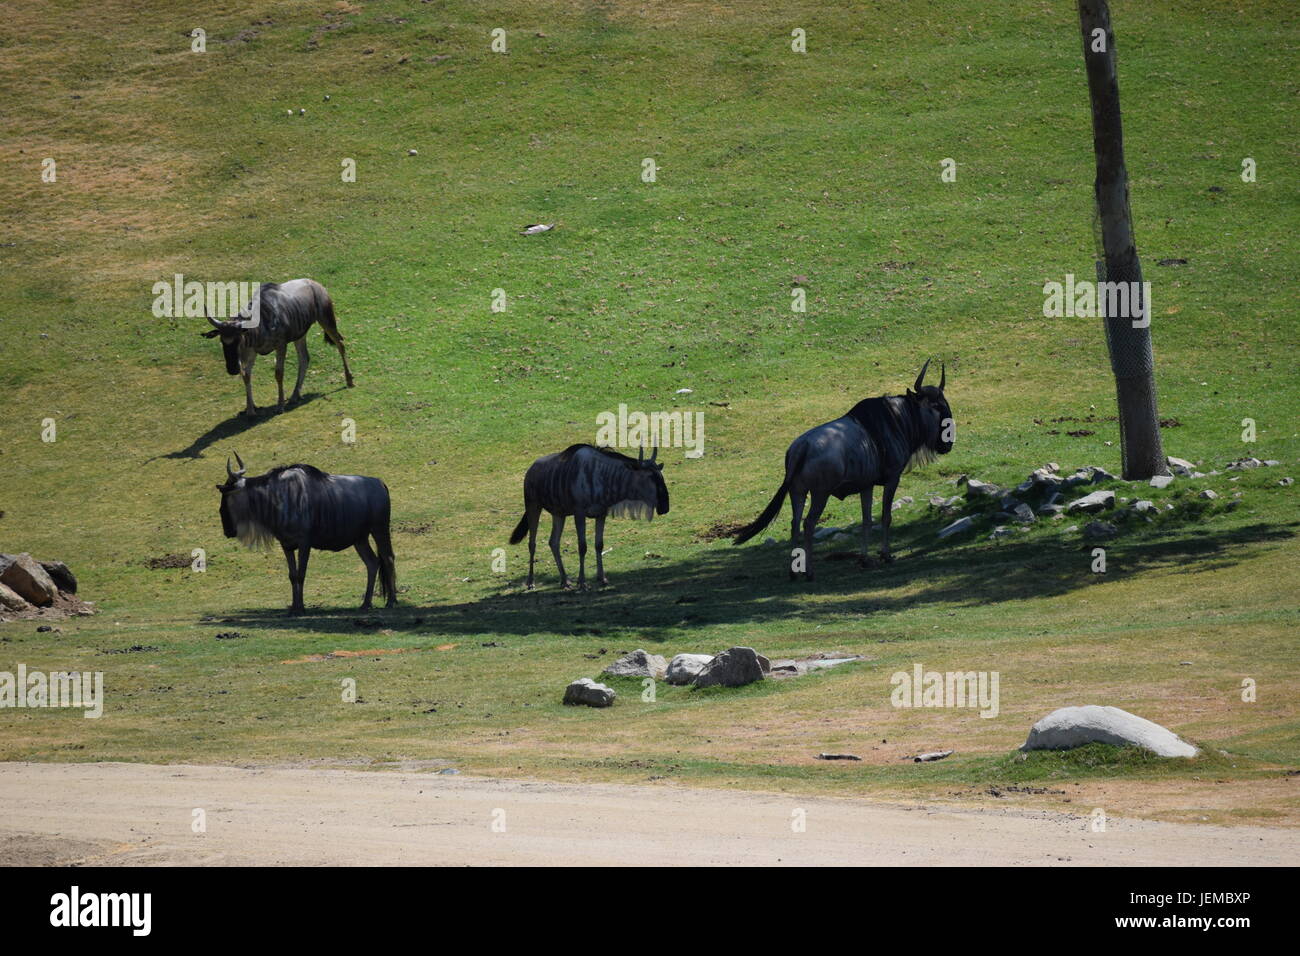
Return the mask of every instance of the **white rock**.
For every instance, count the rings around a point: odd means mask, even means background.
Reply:
[[[1054,711],[1034,724],[1021,751],[1045,749],[1055,750],[1070,749],[1096,742],[1119,746],[1134,745],[1165,757],[1194,757],[1198,749],[1160,725],[1115,707],[1088,705],[1064,707]]]
[[[1170,475],[1156,475],[1150,479],[1149,484],[1153,487],[1160,489],[1166,488],[1174,481],[1174,477]]]
[[[665,678],[668,664],[663,656],[647,653],[644,649],[638,649],[609,664],[602,672],[613,676],[650,677],[657,680]]]
[[[713,659],[713,655],[684,653],[675,655],[668,665],[666,675],[666,681],[670,684],[680,685],[691,683],[709,662]]]
[[[569,684],[566,689],[563,702],[567,705],[585,705],[595,707],[606,707],[612,705],[617,694],[606,685],[598,683],[589,678],[581,678]]]
[[[938,537],[942,539],[952,535],[961,533],[970,529],[974,526],[974,521],[972,517],[967,516],[959,519],[953,522],[938,532]]]
[[[1102,511],[1113,506],[1115,501],[1115,495],[1113,491],[1107,490],[1100,490],[1091,493],[1070,503],[1065,509],[1067,513],[1081,512],[1094,513]]]

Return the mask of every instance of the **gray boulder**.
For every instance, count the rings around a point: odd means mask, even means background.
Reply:
[[[1013,519],[1019,522],[1027,524],[1032,523],[1036,520],[1034,511],[1029,505],[1021,503],[1017,505],[1012,512]]]
[[[770,670],[770,662],[756,652],[753,648],[739,646],[727,649],[710,660],[701,670],[692,683],[697,687],[721,686],[734,687],[743,686],[763,679]]]
[[[603,684],[598,683],[589,678],[581,678],[569,684],[566,689],[563,701],[564,705],[583,705],[595,707],[607,707],[612,705],[616,697],[615,691]]]
[[[45,569],[26,552],[15,555],[0,555],[0,583],[5,585],[29,603],[42,607],[51,605],[58,594],[58,589]]]
[[[1210,489],[1203,489],[1198,495],[1199,498],[1209,500],[1213,500],[1219,497],[1217,493]]]
[[[1149,484],[1153,487],[1160,489],[1166,488],[1173,483],[1174,479],[1173,475],[1156,475],[1150,479]]]
[[[77,581],[70,569],[62,561],[41,561],[41,566],[47,573],[59,591],[69,594],[75,594],[77,590]]]
[[[666,673],[666,680],[669,684],[682,685],[691,683],[709,662],[713,659],[713,655],[684,653],[675,655],[668,665]]]
[[[1084,537],[1093,540],[1099,540],[1111,538],[1118,534],[1118,529],[1114,524],[1098,520],[1087,523],[1082,532]]]
[[[1194,465],[1189,461],[1168,455],[1167,462],[1170,470],[1175,474],[1184,477],[1190,477],[1196,470]]]
[[[1066,513],[1082,512],[1087,513],[1094,513],[1102,511],[1113,506],[1115,501],[1115,495],[1113,491],[1107,490],[1099,490],[1077,499],[1066,506]]]
[[[1163,757],[1194,757],[1198,749],[1160,725],[1115,707],[1089,705],[1064,707],[1054,711],[1034,724],[1021,751],[1071,749],[1091,743],[1141,747]]]
[[[650,654],[642,649],[637,649],[607,666],[602,672],[613,676],[636,677],[650,677],[657,680],[665,678],[668,664],[663,656]]]

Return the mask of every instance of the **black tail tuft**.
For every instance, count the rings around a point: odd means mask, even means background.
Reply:
[[[791,477],[801,469],[806,455],[806,446],[802,446],[799,451],[796,460],[788,465],[785,478],[766,508],[754,522],[742,529],[733,540],[733,544],[741,544],[751,539],[766,527],[776,516],[780,511],[783,503],[783,499],[789,488]]]
[[[513,531],[508,542],[513,545],[519,543],[527,535],[529,528],[527,513],[525,513]]]

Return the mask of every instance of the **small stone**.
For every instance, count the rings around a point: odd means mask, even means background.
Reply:
[[[1284,487],[1289,486],[1293,484],[1293,478],[1289,477],[1285,477],[1278,480],[1278,485]]]
[[[1156,507],[1152,501],[1143,499],[1136,501],[1133,505],[1133,510],[1139,513],[1145,513],[1151,511],[1156,510]]]
[[[967,531],[974,527],[974,519],[970,516],[965,516],[953,522],[938,532],[938,537],[941,539]]]
[[[966,494],[967,499],[983,497],[992,498],[997,497],[1000,493],[1000,489],[995,485],[978,480],[979,479],[969,478],[966,484],[967,489]]]
[[[1102,521],[1091,521],[1083,528],[1083,535],[1089,539],[1098,540],[1110,538],[1118,534],[1118,529],[1115,525]]]
[[[1219,497],[1217,493],[1210,489],[1204,489],[1196,496],[1201,499],[1212,500],[1216,499]]]
[[[1150,486],[1158,489],[1162,489],[1167,487],[1174,482],[1174,477],[1171,475],[1156,475],[1151,478],[1149,482]]]

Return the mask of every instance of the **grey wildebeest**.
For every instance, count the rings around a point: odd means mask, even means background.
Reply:
[[[946,368],[937,387],[922,384],[929,363],[928,359],[906,396],[885,396],[860,401],[845,416],[806,431],[790,445],[785,458],[785,479],[763,513],[735,536],[736,545],[753,538],[776,517],[788,492],[792,507],[791,548],[797,547],[805,497],[811,494],[811,505],[803,525],[803,557],[808,581],[813,579],[812,546],[814,531],[830,495],[842,500],[851,494],[860,494],[862,510],[862,554],[865,562],[871,561],[868,554],[873,492],[876,485],[883,486],[882,510],[883,540],[881,559],[890,561],[889,535],[894,494],[903,473],[952,450],[954,439],[951,410],[944,395]],[[798,577],[792,562],[791,579]]]
[[[577,587],[585,588],[586,518],[595,518],[596,573],[599,584],[608,584],[603,567],[604,524],[608,516],[619,516],[652,519],[654,514],[668,514],[670,497],[662,474],[663,464],[656,463],[657,446],[647,460],[642,449],[637,460],[611,449],[576,443],[561,452],[538,458],[526,472],[524,483],[525,512],[510,537],[510,544],[518,544],[527,533],[529,540],[529,570],[525,587],[533,588],[537,530],[543,508],[554,516],[549,542],[561,579],[561,588],[568,588],[568,579],[561,559],[560,544],[566,516],[574,516],[579,548],[579,571]]]
[[[298,359],[298,376],[289,402],[298,402],[301,397],[301,389],[309,363],[306,336],[313,323],[319,323],[326,341],[338,349],[343,362],[346,384],[350,389],[354,384],[346,357],[344,341],[337,328],[332,301],[324,287],[313,279],[301,278],[280,284],[268,283],[259,285],[256,307],[250,302],[236,319],[221,320],[206,316],[213,328],[202,335],[209,338],[220,337],[228,373],[242,375],[246,393],[245,415],[254,416],[259,414],[253,400],[251,377],[256,356],[276,352],[275,374],[278,388],[278,410],[283,410],[285,403],[283,379],[286,350],[291,342],[296,348]]]
[[[384,482],[377,478],[353,475],[331,475],[305,464],[276,467],[262,476],[246,477],[244,464],[236,452],[237,472],[227,460],[227,482],[216,486],[222,495],[220,513],[224,534],[251,547],[267,544],[273,538],[279,541],[287,561],[292,587],[291,614],[304,612],[303,587],[311,548],[340,551],[353,546],[367,568],[367,585],[361,608],[370,608],[377,574],[381,595],[386,596],[388,608],[396,604],[395,561],[390,538],[390,494]]]

